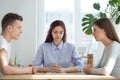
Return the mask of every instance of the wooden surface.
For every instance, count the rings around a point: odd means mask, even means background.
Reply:
[[[61,80],[59,79],[64,80],[118,80],[114,77],[110,76],[94,75],[88,75],[81,73],[37,73],[35,74],[30,74],[16,75],[5,75],[2,77],[0,77],[0,80],[44,80],[42,79],[47,80],[59,80],[57,79]]]

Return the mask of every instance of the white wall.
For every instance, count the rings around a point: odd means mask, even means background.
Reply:
[[[0,22],[2,17],[4,17],[2,16],[9,12],[15,12],[23,16],[24,20],[23,18],[23,34],[21,36],[18,41],[13,41],[13,46],[12,51],[13,49],[12,53],[13,51],[12,55],[16,54],[17,56],[17,63],[21,65],[27,65],[31,63],[34,57],[34,56],[36,49],[36,41],[35,43],[36,37],[36,15],[37,17],[36,12],[36,2],[37,4],[36,0],[0,0]],[[15,56],[12,56],[12,60],[13,58]]]

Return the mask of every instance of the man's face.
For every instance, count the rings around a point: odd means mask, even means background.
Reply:
[[[13,39],[17,40],[22,32],[22,22],[20,20],[16,20],[11,26],[9,31],[10,33],[11,39]]]

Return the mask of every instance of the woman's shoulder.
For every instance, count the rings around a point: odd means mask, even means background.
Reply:
[[[42,45],[51,45],[53,43],[49,42],[46,42],[42,43]]]
[[[38,47],[46,47],[51,45],[51,43],[47,43],[49,42],[45,43],[47,42],[43,43]]]
[[[75,47],[73,43],[68,42],[64,42],[64,45],[67,46],[71,47]]]
[[[113,41],[112,44],[114,46],[119,46],[120,48],[120,43],[116,41]]]
[[[109,45],[111,46],[108,46],[108,48],[118,50],[120,49],[120,43],[116,41],[111,41],[113,42]]]

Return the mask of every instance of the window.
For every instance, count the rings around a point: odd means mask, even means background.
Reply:
[[[85,34],[82,30],[81,21],[82,17],[87,13],[95,13],[96,11],[92,8],[92,4],[95,2],[99,2],[103,9],[104,9],[104,8],[106,4],[107,0],[103,2],[103,0],[89,0],[91,1],[87,0],[39,0],[39,8],[40,12],[39,10],[40,19],[38,23],[40,27],[38,28],[40,28],[38,32],[39,35],[38,35],[40,39],[38,39],[38,43],[42,43],[44,41],[47,34],[48,29],[50,26],[51,22],[57,19],[63,20],[66,26],[67,32],[67,41],[75,44],[76,48],[77,47],[85,45],[89,46],[93,45],[90,43],[94,43],[95,41],[93,38],[93,36],[89,36]],[[87,52],[85,53],[87,53],[91,50],[87,50]],[[93,48],[92,51],[95,51]]]
[[[47,33],[49,27],[52,21],[56,20],[57,19],[63,20],[66,26],[67,32],[67,41],[74,43],[76,45],[80,45],[82,41],[87,41],[91,40],[93,36],[89,36],[85,34],[82,30],[81,21],[82,17],[87,13],[94,13],[97,11],[93,9],[92,4],[95,2],[99,2],[102,7],[103,10],[107,2],[107,0],[103,2],[103,0],[89,0],[91,1],[87,0],[38,0],[39,4],[38,3],[39,7],[38,15],[40,15],[40,17],[38,18],[42,19],[38,21],[38,23],[40,27],[38,29],[40,28],[40,30],[38,30],[38,34],[40,35],[37,35],[42,37],[39,37],[43,39],[38,39],[38,43],[40,43],[44,41],[46,37],[45,37]]]
[[[74,40],[74,26],[73,22],[74,18],[73,20],[74,14],[74,0],[45,0],[45,34],[46,32],[45,36],[46,35],[51,23],[55,20],[61,20],[65,23],[67,32],[67,40],[68,42],[72,42],[73,44]]]

